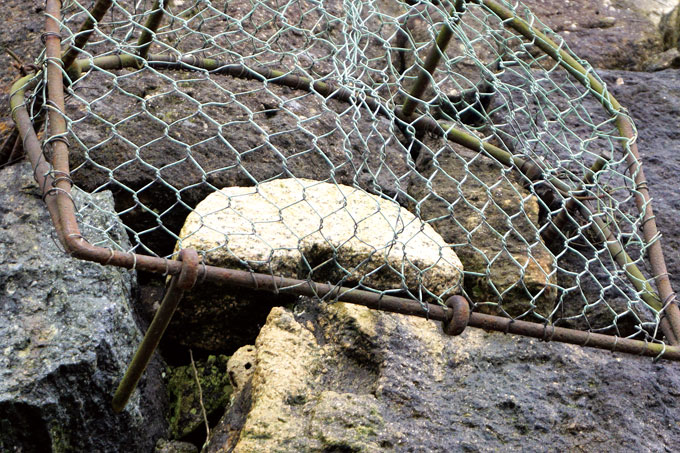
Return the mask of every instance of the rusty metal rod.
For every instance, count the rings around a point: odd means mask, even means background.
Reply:
[[[404,115],[409,116],[413,114],[419,101],[432,80],[432,76],[435,70],[446,50],[453,34],[453,30],[448,23],[444,23],[437,35],[434,45],[430,50],[413,86],[408,96],[404,102],[402,108]],[[449,14],[452,18],[454,25],[460,21],[460,15],[464,10],[464,0],[455,0],[455,3]],[[417,52],[413,50],[414,54]]]
[[[205,273],[205,280],[220,284],[318,298],[326,298],[360,305],[379,310],[420,317],[437,321],[446,321],[448,309],[441,306],[368,291],[269,275],[207,266],[210,271]],[[671,360],[680,360],[680,348],[657,343],[653,343],[570,329],[557,327],[478,313],[471,313],[468,326],[529,336],[546,340],[553,340],[573,344],[649,356],[658,356],[663,353],[662,357]]]
[[[75,216],[75,211],[70,194],[72,183],[70,179],[69,160],[69,153],[66,138],[67,131],[64,113],[64,90],[61,54],[61,38],[59,34],[61,15],[59,0],[47,0],[45,9],[46,17],[46,32],[44,36],[46,51],[46,63],[48,98],[48,114],[49,132],[53,154],[51,163],[58,177],[49,179],[52,187],[43,188],[45,197],[55,197],[61,227],[60,236],[65,239],[64,246],[67,252],[73,240],[84,242],[79,230]]]
[[[619,129],[629,141],[629,152],[625,154],[631,176],[634,178],[635,186],[633,193],[638,211],[643,214],[642,225],[643,236],[648,247],[647,253],[659,294],[665,307],[665,314],[676,338],[680,341],[680,309],[677,304],[676,295],[671,285],[669,276],[660,240],[660,234],[657,227],[646,180],[643,170],[637,145],[634,140],[634,136],[630,120],[627,116],[619,115],[617,121]]]
[[[117,388],[112,401],[112,405],[114,412],[119,412],[123,410],[159,344],[163,334],[167,328],[176,309],[183,296],[184,292],[177,288],[177,281],[180,276],[173,276],[163,298],[162,302],[146,332],[144,337]]]
[[[172,277],[161,304],[148,328],[146,333],[123,377],[113,397],[112,406],[115,413],[123,410],[159,344],[183,296],[184,292],[194,286],[198,273],[198,255],[194,249],[183,249],[180,254],[180,259],[182,263],[181,273]]]

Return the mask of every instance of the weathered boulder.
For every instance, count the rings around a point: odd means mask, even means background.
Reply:
[[[147,68],[139,70],[91,71],[74,85],[74,95],[67,104],[67,114],[73,121],[71,162],[75,184],[89,191],[105,188],[113,191],[124,222],[139,233],[138,240],[150,251],[162,256],[169,254],[186,213],[216,188],[228,186],[248,186],[277,177],[302,177],[357,186],[396,199],[403,191],[408,153],[397,138],[398,130],[390,121],[360,107],[335,100],[325,100],[321,95],[254,80],[247,80],[206,72],[165,71]],[[392,87],[399,74],[389,74],[390,55],[384,44],[397,33],[400,3],[382,0],[355,12],[357,21],[367,21],[362,27],[374,26],[376,35],[347,33],[342,1],[336,0],[319,3],[296,1],[293,6],[267,0],[255,6],[249,1],[213,2],[208,11],[201,5],[176,34],[166,31],[157,37],[182,52],[204,48],[202,55],[217,56],[224,62],[277,69],[334,83],[357,84],[372,90],[380,84]],[[115,7],[111,14],[123,21],[126,17],[122,9]],[[133,12],[135,2],[127,1],[121,4]],[[101,42],[87,51],[103,51]],[[185,33],[191,27],[195,27],[200,33]],[[152,52],[162,51],[161,46],[153,45]],[[356,53],[357,44],[365,50]],[[220,9],[227,15],[213,14]]]
[[[453,248],[463,264],[466,272],[464,287],[469,299],[476,303],[478,311],[531,319],[533,314],[546,317],[552,312],[557,291],[555,284],[555,258],[544,244],[539,233],[539,205],[535,196],[522,187],[516,173],[488,157],[459,145],[427,137],[416,163],[417,174],[412,175],[409,187],[411,210],[417,210],[422,219],[432,225]]]
[[[382,313],[347,304],[330,304],[304,299],[292,312],[283,308],[274,308],[255,343],[251,379],[236,395],[234,403],[218,426],[213,429],[207,452],[240,452],[263,451],[294,452],[339,451],[367,452],[524,450],[528,451],[617,450],[666,451],[668,446],[680,444],[680,416],[678,412],[678,364],[667,362],[654,363],[651,359],[517,337],[470,328],[458,337],[443,336],[440,325],[422,319]]]
[[[568,4],[559,0],[524,0],[518,10],[520,17],[526,17],[528,8],[544,24],[562,37],[572,51],[580,58],[586,60],[595,68],[635,70],[642,69],[646,60],[652,56],[665,50],[663,41],[665,32],[661,30],[660,21],[665,12],[670,13],[667,2],[624,0],[599,1],[583,0],[570,0]],[[542,51],[536,49],[537,55]]]
[[[150,451],[158,437],[164,433],[164,389],[160,379],[160,363],[153,362],[125,410],[114,415],[111,404],[112,395],[141,339],[141,332],[135,323],[130,305],[135,284],[135,273],[126,270],[73,259],[64,254],[57,244],[50,218],[27,162],[0,170],[0,273],[0,438],[0,450],[33,452],[44,451]],[[89,195],[74,189],[73,196],[84,224],[83,235],[91,242],[111,245],[127,243],[127,238],[120,222],[113,215],[113,201],[109,192]]]
[[[457,292],[462,279],[462,265],[449,245],[429,226],[391,200],[383,199],[356,188],[303,179],[280,179],[261,184],[255,188],[243,187],[225,188],[202,201],[188,217],[180,235],[179,248],[193,248],[202,253],[206,264],[284,276],[379,290],[412,291],[426,299],[440,301]],[[176,315],[171,337],[182,343],[212,350],[222,348],[232,351],[257,334],[256,316],[262,322],[266,313],[261,308],[261,295],[248,291],[212,293],[209,299],[199,289],[187,294]],[[254,318],[248,325],[235,321],[247,313]],[[276,302],[275,295],[270,295],[268,300]]]

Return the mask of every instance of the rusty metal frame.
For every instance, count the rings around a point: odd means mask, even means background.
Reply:
[[[643,216],[643,234],[649,248],[649,257],[659,294],[661,313],[660,326],[670,345],[641,341],[466,311],[468,302],[459,296],[449,299],[446,307],[366,291],[201,264],[201,281],[342,301],[385,311],[421,317],[442,322],[446,333],[457,335],[468,326],[591,347],[680,361],[680,314],[666,269],[658,233],[630,119],[618,103],[595,78],[572,57],[543,34],[494,1],[476,0],[486,6],[518,32],[531,39],[580,81],[593,89],[615,118],[623,139],[630,170],[634,178],[636,203]],[[173,276],[163,304],[171,308],[157,312],[158,325],[149,329],[129,374],[119,388],[114,405],[119,410],[123,407],[155,348],[183,292],[193,286],[197,277],[195,252],[183,252],[180,261],[117,251],[89,244],[80,233],[70,192],[71,186],[66,123],[64,113],[64,74],[79,74],[90,69],[91,60],[76,60],[75,56],[85,43],[94,26],[89,17],[81,28],[75,43],[64,54],[71,67],[63,68],[59,28],[61,0],[46,0],[46,30],[43,36],[46,48],[45,67],[48,95],[49,138],[44,142],[52,147],[52,162],[46,161],[25,103],[25,92],[37,88],[42,72],[21,78],[13,85],[10,100],[12,115],[19,130],[22,144],[31,163],[58,236],[66,251],[73,257],[103,264]],[[213,60],[202,60],[192,57],[180,59],[150,55],[145,64],[164,69],[195,69],[211,65],[213,71],[234,76],[259,79],[303,89],[348,102],[356,102],[348,91],[328,84],[265,69],[258,70],[237,65],[224,65]],[[531,163],[462,132],[427,118],[416,118],[397,108],[393,113],[405,124],[440,134],[455,142],[487,154],[502,163],[513,167],[532,180],[541,178],[541,170]],[[139,64],[140,56],[121,55],[101,58],[97,61],[116,70]],[[111,1],[99,0],[92,15],[96,20],[104,15]],[[379,113],[387,113],[377,100],[361,100],[363,106]],[[559,181],[550,181],[568,199],[575,191]],[[638,268],[626,260],[625,251],[614,254],[623,257],[620,263],[626,272]],[[587,212],[588,205],[574,203]],[[604,238],[608,238],[607,231],[601,231]]]

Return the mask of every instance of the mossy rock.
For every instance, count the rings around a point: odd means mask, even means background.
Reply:
[[[196,431],[204,428],[204,422],[198,388],[192,365],[171,368],[169,373],[168,388],[170,403],[170,413],[169,426],[171,439],[187,439]],[[224,355],[211,355],[207,359],[195,362],[196,368],[201,389],[203,405],[209,421],[219,417],[227,407],[232,391],[227,372],[227,364],[229,357]]]

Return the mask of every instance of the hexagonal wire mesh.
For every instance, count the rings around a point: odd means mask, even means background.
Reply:
[[[52,88],[48,97],[43,73],[32,80],[32,102],[23,105],[23,90],[13,107],[32,106],[34,121],[49,109],[49,126],[64,118],[64,133],[50,129],[46,156],[38,157],[51,184],[46,198],[62,198],[70,182],[84,191],[112,190],[118,215],[129,234],[131,247],[115,240],[90,245],[104,249],[92,254],[70,249],[77,256],[130,267],[142,263],[150,270],[178,273],[180,268],[162,260],[176,257],[180,248],[197,248],[205,264],[340,286],[415,300],[426,310],[460,291],[477,312],[662,344],[674,344],[679,325],[663,315],[676,309],[668,281],[634,140],[632,122],[587,63],[573,58],[566,44],[523,5],[501,1],[295,0],[254,0],[97,1],[71,0],[62,5],[63,18],[50,11],[62,39],[66,101],[61,115]],[[70,142],[67,176],[57,150]],[[79,232],[59,236],[67,243]]]

